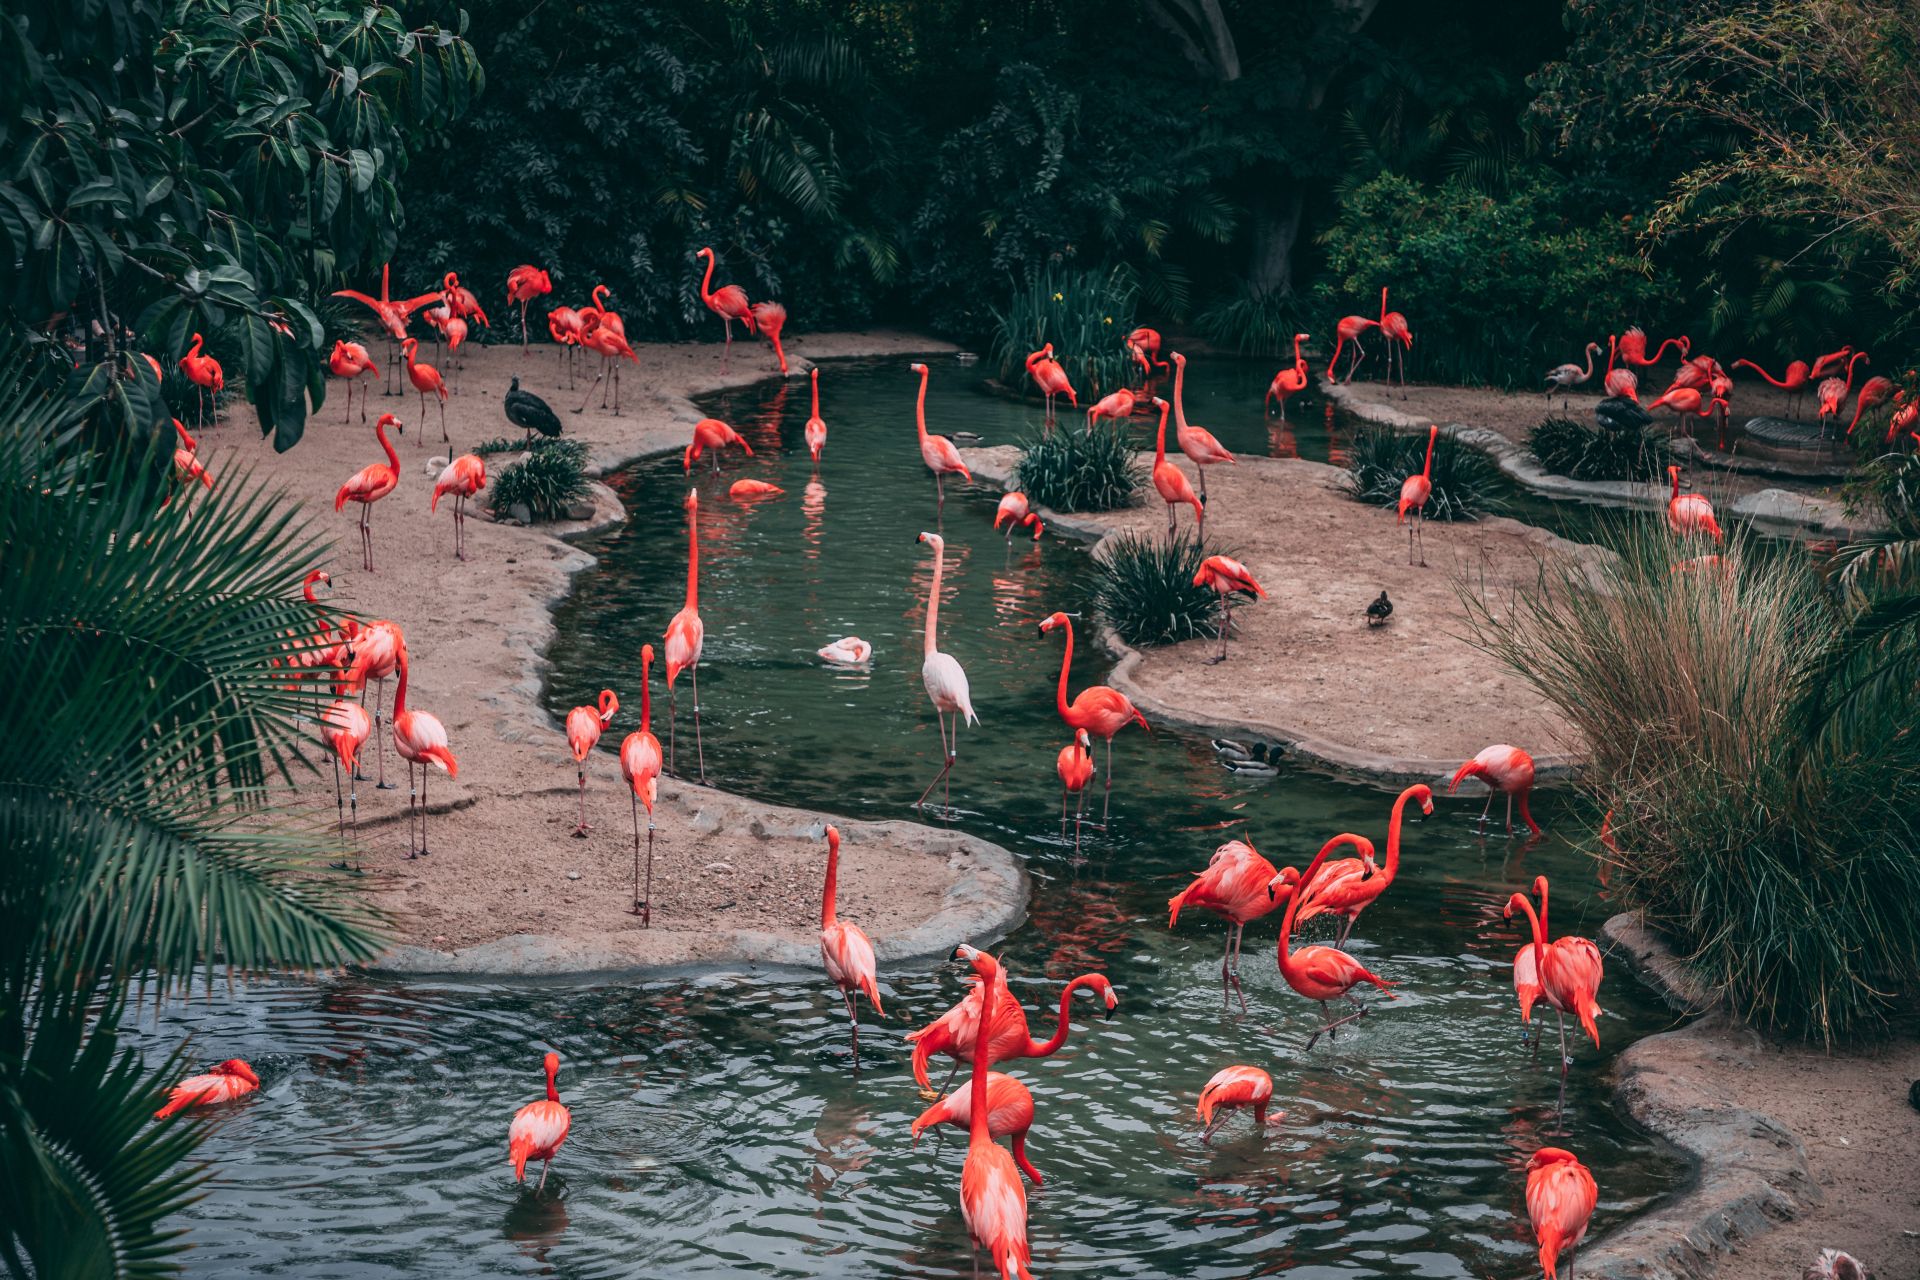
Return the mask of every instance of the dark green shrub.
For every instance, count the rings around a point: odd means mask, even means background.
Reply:
[[[1445,521],[1470,520],[1499,509],[1502,482],[1497,467],[1489,457],[1443,433],[1435,443],[1432,472],[1432,493],[1424,508],[1425,519]],[[1363,426],[1348,449],[1347,491],[1357,500],[1372,505],[1396,507],[1404,480],[1422,470],[1427,446],[1427,432],[1402,433],[1383,426]]]
[[[1312,331],[1313,322],[1301,296],[1296,294],[1259,294],[1242,288],[1225,300],[1203,312],[1196,320],[1195,328],[1213,346],[1234,351],[1244,356],[1291,357],[1293,334]]]
[[[1024,285],[1015,285],[1005,310],[996,309],[991,357],[1003,382],[1026,391],[1033,390],[1024,367],[1025,356],[1050,342],[1084,406],[1125,384],[1134,363],[1124,347],[1125,336],[1133,330],[1136,290],[1130,273],[1122,268],[1076,271],[1050,263],[1040,270],[1029,272]]]
[[[1016,485],[1033,504],[1066,513],[1116,510],[1134,505],[1137,492],[1145,482],[1145,472],[1125,431],[1099,430],[1086,434],[1069,420],[1051,433],[1027,439],[1015,471]]]
[[[1184,536],[1172,541],[1159,534],[1128,532],[1109,542],[1097,561],[1094,608],[1101,620],[1129,645],[1150,646],[1218,636],[1219,597],[1213,589],[1194,585],[1193,578],[1208,553],[1197,538]]]
[[[584,442],[563,439],[537,441],[525,461],[506,467],[490,479],[493,510],[503,512],[518,504],[525,504],[536,522],[563,518],[568,507],[585,498],[588,492],[588,483],[584,471],[588,450]]]
[[[1651,428],[1610,431],[1564,417],[1548,417],[1529,432],[1527,445],[1534,458],[1548,473],[1583,481],[1632,480],[1664,480],[1671,450],[1665,433]]]

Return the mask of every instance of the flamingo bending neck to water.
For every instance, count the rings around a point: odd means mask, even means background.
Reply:
[[[957,759],[958,731],[962,724],[978,724],[978,719],[970,702],[970,686],[964,670],[956,659],[937,648],[937,623],[944,564],[944,540],[940,535],[922,532],[916,540],[933,547],[934,559],[923,636],[923,685],[936,710],[943,754],[942,768],[912,807],[920,808],[936,785],[946,783],[945,804],[951,814],[950,773]],[[950,713],[956,717],[950,738],[946,718]]]
[[[854,1067],[858,1068],[858,1019],[854,996],[856,990],[865,993],[877,1016],[885,1017],[877,986],[877,969],[874,948],[866,933],[856,924],[840,919],[837,914],[837,883],[841,838],[836,826],[828,825],[825,829],[828,853],[823,889],[820,942],[822,962],[830,979],[841,991],[850,1019]]]
[[[565,719],[565,731],[570,750],[576,760],[579,792],[579,809],[576,827],[572,833],[575,837],[584,838],[591,831],[584,814],[584,797],[586,778],[585,764],[605,729],[619,709],[619,699],[612,689],[603,689],[599,694],[597,706],[575,706]]]
[[[997,1062],[1015,1059],[1048,1057],[1062,1047],[1068,1038],[1073,997],[1081,989],[1091,990],[1102,1000],[1106,1017],[1117,1008],[1118,998],[1105,974],[1095,972],[1079,975],[1067,983],[1060,996],[1056,1029],[1045,1043],[1033,1039],[1025,1011],[1009,997],[992,1036],[991,1060]],[[915,1045],[911,1063],[915,1078],[925,1097],[934,1097],[926,1067],[935,1052],[955,1057],[955,1070],[974,1049],[979,1025],[981,991],[978,985],[937,1019],[905,1037]],[[967,958],[975,950],[963,944],[955,953],[956,958]]]
[[[1065,628],[1065,643],[1056,694],[1057,711],[1070,728],[1088,730],[1092,735],[1104,738],[1107,745],[1106,784],[1101,827],[1105,828],[1110,807],[1112,772],[1112,743],[1114,736],[1129,724],[1136,721],[1151,734],[1151,727],[1127,697],[1111,687],[1100,685],[1088,686],[1069,702],[1067,688],[1074,643],[1071,617],[1063,612],[1055,612],[1038,625],[1042,635],[1057,627]]]
[[[1517,799],[1521,816],[1533,836],[1543,831],[1531,815],[1528,800],[1535,775],[1535,762],[1528,752],[1505,743],[1486,747],[1472,759],[1462,764],[1453,776],[1447,794],[1454,794],[1461,782],[1476,777],[1491,788],[1478,823],[1487,823],[1494,794],[1504,794],[1507,798],[1507,830],[1511,834],[1513,809]]]
[[[665,659],[670,702],[669,719],[668,770],[673,771],[677,709],[674,702],[674,689],[677,676],[682,670],[689,670],[692,684],[693,711],[700,782],[705,785],[704,754],[701,730],[697,668],[703,647],[704,627],[698,608],[698,490],[690,490],[684,504],[688,519],[688,572],[685,604],[670,622],[665,635]]]
[[[1273,1083],[1269,1074],[1259,1067],[1237,1064],[1223,1068],[1211,1077],[1200,1093],[1196,1114],[1203,1125],[1202,1142],[1209,1142],[1213,1131],[1225,1120],[1228,1112],[1245,1106],[1251,1109],[1256,1127],[1264,1127],[1269,1123],[1268,1108],[1273,1092]],[[1273,1120],[1278,1121],[1285,1113],[1274,1113]]]
[[[990,1072],[987,1076],[987,1101],[989,1134],[994,1138],[1011,1136],[1012,1158],[1033,1186],[1043,1185],[1043,1178],[1027,1157],[1025,1144],[1034,1118],[1034,1103],[1030,1091],[1017,1079],[1004,1073]],[[923,1130],[936,1124],[947,1124],[971,1131],[973,1084],[970,1079],[957,1090],[932,1103],[913,1122],[911,1131],[915,1144]]]

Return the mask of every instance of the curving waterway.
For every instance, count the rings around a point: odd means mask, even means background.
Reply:
[[[756,460],[700,477],[705,654],[701,675],[708,773],[719,787],[848,817],[898,818],[938,767],[939,747],[917,670],[930,557],[914,535],[939,528],[949,543],[940,643],[967,667],[982,725],[963,731],[953,793],[956,825],[1013,849],[1033,875],[1032,915],[1003,945],[1016,993],[1044,1026],[1066,978],[1099,968],[1120,990],[1116,1017],[1083,1025],[1054,1059],[1011,1064],[1038,1102],[1029,1153],[1048,1181],[1029,1201],[1036,1275],[1122,1277],[1520,1276],[1533,1268],[1522,1195],[1526,1157],[1549,1139],[1577,1150],[1601,1184],[1597,1230],[1638,1211],[1685,1176],[1681,1166],[1615,1115],[1606,1078],[1613,1054],[1670,1019],[1622,970],[1610,969],[1601,993],[1604,1053],[1577,1047],[1562,1136],[1555,1137],[1553,1053],[1521,1044],[1508,964],[1521,936],[1500,906],[1538,872],[1554,877],[1556,929],[1592,933],[1607,913],[1583,857],[1556,837],[1528,845],[1474,832],[1479,803],[1441,798],[1433,817],[1408,822],[1400,881],[1363,919],[1352,949],[1400,995],[1337,1039],[1303,1052],[1319,1010],[1284,988],[1272,959],[1278,916],[1248,928],[1243,972],[1250,1013],[1224,1010],[1218,981],[1222,924],[1200,912],[1167,929],[1165,903],[1222,840],[1247,834],[1277,864],[1302,865],[1329,834],[1352,829],[1382,841],[1392,793],[1297,769],[1260,783],[1223,772],[1205,740],[1163,728],[1116,740],[1113,829],[1074,843],[1060,831],[1053,757],[1067,737],[1052,707],[1061,646],[1034,626],[1050,610],[1084,610],[1091,567],[1083,547],[1060,539],[1008,545],[989,529],[996,494],[952,485],[941,522],[912,437],[913,379],[904,360],[828,364],[821,375],[829,444],[816,481],[801,441],[806,383],[759,384],[704,403],[753,442]],[[909,1140],[917,1098],[899,1033],[933,1018],[962,993],[957,965],[923,961],[881,966],[888,1020],[864,1034],[855,1074],[839,995],[815,972],[675,976],[617,984],[281,981],[172,1004],[149,1029],[154,1054],[188,1033],[199,1057],[247,1057],[264,1078],[261,1094],[214,1119],[208,1196],[180,1217],[195,1242],[188,1271],[199,1276],[971,1276],[956,1194],[965,1135]],[[559,715],[608,682],[624,691],[682,599],[685,488],[678,457],[640,463],[613,478],[632,520],[587,545],[601,559],[562,607],[546,701]],[[1297,398],[1286,429],[1260,417],[1267,369],[1210,360],[1190,367],[1189,414],[1239,451],[1336,457],[1350,424],[1324,404]],[[505,1158],[506,1121],[541,1089],[540,1052],[557,1048],[575,1128],[541,1200],[515,1189]],[[1037,409],[984,394],[979,371],[934,358],[929,424],[1005,443],[1033,428]],[[1233,1061],[1268,1068],[1284,1120],[1259,1137],[1241,1117],[1202,1146],[1192,1108],[1202,1082]],[[812,651],[848,633],[874,644],[871,672],[829,671]],[[784,485],[785,497],[749,505],[726,499],[726,484],[745,475]],[[1080,645],[1071,688],[1101,679],[1108,662]],[[1550,795],[1534,806],[1550,831],[1570,820]]]

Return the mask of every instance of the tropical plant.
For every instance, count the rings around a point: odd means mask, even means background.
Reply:
[[[1496,465],[1484,454],[1443,432],[1434,443],[1430,497],[1424,508],[1424,519],[1446,521],[1471,520],[1503,506],[1499,495],[1503,485]],[[1404,433],[1372,424],[1361,426],[1348,449],[1346,491],[1357,501],[1380,506],[1397,506],[1403,481],[1423,470],[1429,434]]]
[[[490,504],[495,512],[505,512],[517,505],[525,505],[536,522],[564,519],[569,507],[587,497],[589,486],[585,473],[588,451],[586,444],[576,439],[537,439],[524,461],[505,467],[492,478]]]
[[[1582,481],[1663,480],[1671,451],[1666,434],[1648,427],[1606,431],[1566,417],[1547,417],[1528,433],[1527,449],[1546,472]]]
[[[117,1037],[116,1024],[134,984],[165,999],[192,981],[282,967],[313,969],[371,955],[373,917],[324,866],[339,849],[327,827],[286,808],[285,784],[301,764],[315,708],[285,665],[320,621],[298,588],[323,549],[286,499],[225,473],[212,492],[174,490],[171,469],[123,448],[90,457],[77,447],[82,412],[15,355],[0,367],[0,491],[0,622],[16,669],[46,676],[6,681],[0,699],[0,949],[0,1250],[13,1274],[129,1277],[159,1274],[181,1245],[164,1220],[187,1201],[199,1176],[181,1163],[199,1143],[192,1127],[150,1120],[179,1057],[154,1069]]]
[[[1125,346],[1125,336],[1133,330],[1136,289],[1124,267],[1080,272],[1052,262],[1028,274],[1024,285],[1014,285],[1007,308],[993,311],[995,323],[991,357],[1003,383],[1030,391],[1024,363],[1029,354],[1050,344],[1085,405],[1126,384],[1133,361]]]
[[[299,440],[309,408],[325,400],[324,331],[312,305],[343,274],[359,279],[392,251],[402,213],[394,181],[421,134],[458,116],[482,82],[457,9],[445,8],[446,22],[410,27],[394,4],[326,8],[305,2],[130,0],[22,0],[0,26],[0,149],[13,159],[0,179],[0,242],[13,269],[1,294],[6,328],[48,361],[81,371],[99,428],[117,436],[165,437],[169,425],[138,349],[169,365],[187,350],[190,332],[200,332],[257,409],[262,430],[283,450]]]
[[[1194,585],[1194,577],[1209,552],[1196,536],[1170,540],[1155,533],[1126,532],[1105,543],[1096,559],[1094,607],[1099,617],[1122,641],[1135,646],[1152,646],[1219,636],[1219,595],[1212,588]]]
[[[1767,1028],[1832,1042],[1871,1033],[1920,980],[1920,837],[1910,819],[1920,795],[1920,747],[1910,730],[1917,703],[1914,680],[1873,679],[1882,631],[1865,635],[1800,556],[1755,555],[1740,532],[1712,558],[1700,558],[1653,520],[1636,520],[1607,536],[1615,557],[1600,565],[1565,563],[1545,568],[1536,587],[1503,608],[1466,593],[1479,645],[1505,662],[1561,711],[1587,750],[1578,787],[1610,828],[1598,855],[1613,893],[1670,937],[1739,1014]]]
[[[1024,440],[1015,471],[1015,484],[1036,505],[1067,513],[1115,510],[1133,505],[1146,476],[1126,432],[1111,429],[1086,432],[1065,424],[1059,429]]]
[[[1294,333],[1311,332],[1305,298],[1295,294],[1259,293],[1240,287],[1203,312],[1195,321],[1195,328],[1210,344],[1248,356],[1290,356]]]

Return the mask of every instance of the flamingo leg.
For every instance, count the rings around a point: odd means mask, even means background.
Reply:
[[[935,471],[937,502],[936,506],[937,514],[943,511],[944,503],[944,496],[943,473]]]
[[[1244,1016],[1248,1011],[1238,974],[1241,948],[1244,936],[1244,923],[1236,923],[1232,931],[1232,966],[1231,977],[1233,989],[1241,1004]]]
[[[1225,661],[1227,656],[1227,637],[1231,627],[1231,592],[1221,592],[1221,599],[1225,614],[1220,633],[1220,652],[1215,656],[1206,660],[1204,665],[1215,665]]]
[[[427,799],[428,765],[423,761],[420,766],[421,776],[421,795],[420,814],[421,836],[420,856],[427,856],[430,852],[428,845],[428,803]]]
[[[576,827],[572,834],[577,838],[584,838],[590,830],[584,816],[584,801],[585,779],[584,762],[582,762],[578,771],[579,795],[579,813]]]
[[[386,735],[381,728],[383,721],[385,677],[376,680],[376,708],[374,718],[374,730],[377,740],[377,773],[376,790],[396,789],[396,784],[387,784],[384,779],[384,750]]]
[[[604,381],[602,407],[603,411],[608,408],[608,397],[612,388],[612,380],[607,377],[610,371],[617,377],[617,368],[611,368],[613,363],[610,357],[603,356],[602,369],[597,381]]]
[[[936,713],[942,748],[943,762],[942,768],[929,783],[921,795],[911,807],[921,808],[934,788],[945,780],[954,762],[954,755],[949,749],[945,721],[945,713],[936,708]]]
[[[668,773],[678,776],[674,765],[677,717],[673,683],[669,682],[669,753],[667,769]]]
[[[1369,1010],[1349,993],[1345,996],[1356,1005],[1356,1012],[1328,1022],[1311,1036],[1306,1047],[1310,1051],[1321,1034],[1328,1034],[1330,1039],[1337,1039],[1337,1028],[1365,1017]],[[1327,1003],[1321,1002],[1324,1014]]]
[[[1417,514],[1415,525],[1415,530],[1419,548],[1419,567],[1427,567],[1427,563],[1424,558],[1424,505]]]
[[[1477,826],[1486,824],[1489,819],[1491,803],[1494,793],[1491,789],[1487,796],[1482,815],[1476,821]]]
[[[1106,740],[1107,756],[1107,765],[1103,803],[1103,815],[1100,829],[1104,831],[1108,826],[1110,811],[1112,768],[1112,736],[1108,736]]]
[[[620,416],[619,394],[620,380],[620,368],[617,359],[613,363],[613,416]]]
[[[1509,792],[1507,795],[1507,807],[1506,828],[1509,835],[1511,835],[1513,830],[1512,820],[1513,800],[1513,793]]]
[[[655,831],[655,823],[652,811],[649,807],[648,838],[648,848],[645,873],[643,895],[640,903],[642,923],[642,927],[650,927],[651,911],[651,884]]]
[[[1556,1008],[1556,1016],[1559,1023],[1561,1050],[1561,1061],[1559,1095],[1556,1107],[1556,1120],[1564,1114],[1567,1074],[1572,1061],[1568,1049],[1564,1017],[1564,1013]]]
[[[723,324],[725,328],[725,344],[723,351],[722,373],[726,372],[730,358],[731,336],[731,318],[723,315]]]
[[[1221,971],[1223,1006],[1230,1004],[1231,963],[1233,940],[1233,924],[1230,920],[1226,934]]]
[[[408,833],[409,851],[405,857],[409,860],[417,859],[421,851],[416,847],[414,837],[417,794],[414,787],[413,764],[409,760],[407,764],[408,780],[408,811],[409,829]]]
[[[851,991],[843,990],[843,997],[845,1001],[850,1021],[853,1062],[854,1070],[858,1070],[858,1039],[859,1025],[856,1006]]]
[[[599,386],[601,378],[605,376],[604,371],[597,375],[594,383],[590,385],[587,393],[582,402],[581,406],[572,411],[576,415],[582,414],[590,400],[592,391]]]
[[[692,682],[693,713],[696,735],[696,747],[701,785],[705,785],[707,781],[704,765],[704,756],[701,733],[700,704],[698,690],[697,665],[690,670]]]
[[[543,1190],[545,1181],[550,1170],[551,1162],[550,1157],[543,1165],[541,1178],[536,1188],[536,1195],[540,1194]]]
[[[439,419],[443,435],[443,444],[451,443],[447,432],[445,420],[446,397],[444,390],[438,399],[438,406]]]
[[[643,908],[640,899],[640,885],[641,871],[639,845],[638,806],[637,792],[630,795],[630,806],[632,811],[634,864],[634,898],[632,907],[628,909],[628,914],[638,915],[642,914]]]

